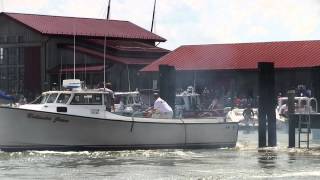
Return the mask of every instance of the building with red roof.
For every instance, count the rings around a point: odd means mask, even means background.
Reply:
[[[288,42],[272,42],[250,43],[226,44],[193,45],[182,46],[170,53],[142,69],[142,71],[158,71],[158,66],[161,64],[165,64],[175,66],[176,70],[182,71],[195,70],[253,70],[257,69],[257,62],[261,61],[274,62],[277,69],[308,68],[316,65],[320,65],[320,41],[294,41]]]
[[[76,60],[75,67],[76,77],[84,81],[90,87],[99,83],[103,80],[104,64],[103,58],[106,57],[106,73],[107,81],[112,82],[113,86],[116,90],[129,90],[129,83],[131,89],[135,89],[141,84],[139,76],[139,69],[153,62],[169,52],[168,50],[157,47],[156,44],[167,40],[138,26],[130,22],[126,21],[69,17],[41,15],[1,12],[0,17],[0,89],[13,93],[24,93],[25,95],[39,93],[43,90],[51,88],[55,85],[59,86],[62,80],[66,78],[73,78],[73,63],[74,55]]]
[[[219,95],[237,96],[257,96],[257,90],[258,73],[257,66],[258,62],[273,62],[276,69],[276,85],[277,91],[283,94],[289,89],[295,88],[300,84],[305,84],[309,89],[313,88],[313,75],[312,71],[314,66],[320,66],[320,41],[289,41],[285,42],[271,42],[249,43],[225,44],[191,45],[182,46],[143,68],[141,71],[146,73],[157,72],[160,65],[167,65],[174,66],[178,72],[177,75],[177,84],[178,88],[185,88],[189,85],[196,85],[200,92],[204,87],[208,87],[214,91],[217,91]]]

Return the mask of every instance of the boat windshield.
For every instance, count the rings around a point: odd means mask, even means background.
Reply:
[[[47,100],[47,99],[49,96],[49,94],[44,94],[40,96],[38,96],[33,102],[32,100],[31,104],[44,104]]]
[[[51,93],[47,99],[46,103],[54,103],[58,95],[58,93],[52,93],[52,95]]]
[[[57,103],[64,104],[66,104],[70,98],[71,96],[71,94],[63,93],[61,93],[58,98],[57,101]]]
[[[29,103],[32,104],[44,104],[46,101],[48,97],[47,93],[45,96],[43,93],[43,95],[36,97],[36,99]]]

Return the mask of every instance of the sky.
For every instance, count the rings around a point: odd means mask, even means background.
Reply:
[[[198,44],[246,43],[251,42],[311,40],[320,40],[320,0],[231,0],[157,0],[154,32],[168,40],[158,46],[168,49],[173,50],[183,45]],[[0,11],[65,16],[96,18],[106,18],[108,0],[0,0]],[[152,13],[154,0],[111,0],[111,8],[110,19],[130,21],[148,30],[151,28]]]

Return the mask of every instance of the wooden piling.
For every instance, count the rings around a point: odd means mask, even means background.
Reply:
[[[319,89],[320,85],[320,66],[316,66],[312,68],[312,96],[314,97],[318,100],[320,100],[320,87]],[[318,112],[320,112],[320,108],[318,108]]]
[[[259,124],[258,131],[258,143],[260,148],[262,147],[266,147],[266,114],[264,106],[265,106],[265,100],[267,91],[266,90],[265,85],[263,82],[266,78],[266,72],[264,71],[264,67],[262,63],[258,63],[259,79],[258,83],[259,97],[259,102],[258,107],[259,105],[258,112],[259,112],[258,115]]]
[[[294,117],[295,109],[294,99],[295,95],[295,90],[290,90],[287,92],[288,96],[288,129],[289,129],[288,136],[289,138],[288,143],[289,143],[288,147],[290,148],[294,148],[295,146],[295,121]]]
[[[274,147],[277,145],[276,126],[276,116],[275,112],[276,106],[277,100],[276,102],[275,83],[275,76],[274,63],[269,63],[267,69],[269,73],[268,74],[268,78],[267,82],[268,95],[266,96],[270,97],[266,100],[268,100],[266,104],[267,106],[268,134],[268,146],[270,147]]]
[[[175,105],[176,87],[176,73],[175,68],[174,66],[164,65],[159,65],[159,89],[160,97],[166,101],[172,108],[174,110]]]
[[[267,127],[266,125],[268,121],[268,146],[272,147],[277,145],[276,128],[276,121],[275,110],[276,102],[275,89],[275,85],[274,64],[271,62],[258,62],[259,78],[259,118],[259,147],[266,147],[266,135]]]

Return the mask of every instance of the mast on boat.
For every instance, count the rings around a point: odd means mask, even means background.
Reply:
[[[153,32],[154,24],[155,15],[156,5],[156,0],[154,2],[154,4],[153,13],[151,27],[151,32]]]
[[[103,57],[104,61],[104,78],[103,85],[104,83],[103,87],[105,91],[106,85],[106,36],[104,36],[104,50],[103,55],[104,53]]]
[[[106,85],[106,34],[104,37],[104,50],[103,52],[104,56],[103,54],[104,64],[104,76],[103,87],[105,91]],[[108,3],[107,15],[106,20],[109,20],[110,16],[110,10],[111,0],[109,0]]]
[[[110,16],[110,8],[111,0],[109,0],[108,4],[107,15],[107,20],[109,20]]]
[[[75,78],[75,55],[76,57],[75,50],[75,43],[76,39],[75,41],[76,37],[75,32],[75,28],[73,25],[74,35],[74,55],[73,59],[74,57],[73,61],[74,59],[73,65],[74,63],[74,80]]]

